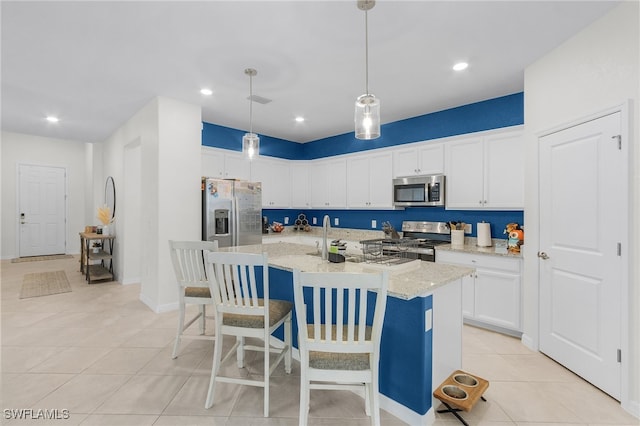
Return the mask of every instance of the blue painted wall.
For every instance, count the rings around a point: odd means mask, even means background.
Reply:
[[[381,136],[377,139],[368,141],[356,140],[353,132],[322,139],[304,144],[304,158],[298,159],[313,159],[386,147],[459,135],[505,127],[520,125],[524,123],[524,93],[519,93],[510,95],[399,121],[381,126]]]
[[[208,123],[203,123],[202,138],[202,145],[212,147],[226,149],[236,151],[242,151],[242,138],[247,131],[244,131]],[[294,160],[304,158],[304,144],[297,143],[262,135],[260,135],[260,154],[268,156]]]
[[[501,97],[383,125],[381,131],[381,137],[372,141],[356,140],[352,132],[302,144],[260,135],[260,154],[264,155],[293,160],[307,160],[363,151],[415,142],[435,139],[524,124],[524,92]],[[404,210],[305,210],[307,217],[317,217],[320,224],[324,214],[329,214],[330,218],[338,217],[342,228],[371,229],[371,219],[377,220],[379,230],[383,221],[390,221],[393,226],[399,229],[403,220],[450,221],[473,223],[473,233],[469,236],[476,236],[476,222],[491,222],[492,238],[505,238],[502,232],[507,223],[515,222],[523,226],[523,211],[455,211],[431,207],[428,208],[408,208]],[[202,145],[232,150],[241,151],[241,142],[244,131],[203,122]],[[265,210],[263,214],[268,216],[270,221],[284,222],[285,216],[294,221],[300,210]]]
[[[466,236],[476,237],[476,223],[484,221],[490,223],[493,238],[503,239],[507,236],[503,234],[506,224],[514,222],[523,225],[523,211],[486,211],[448,210],[438,207],[429,207],[427,208],[408,208],[404,210],[305,210],[283,209],[263,209],[263,214],[269,218],[270,223],[274,221],[284,223],[284,218],[288,217],[291,225],[300,213],[304,213],[311,224],[312,218],[316,217],[318,226],[322,225],[322,220],[325,214],[330,215],[332,228],[342,228],[365,229],[371,230],[371,220],[377,220],[377,230],[382,230],[382,222],[388,221],[399,231],[404,220],[413,220],[447,222],[452,221],[472,224],[472,233]],[[334,226],[334,218],[339,218],[339,226]]]

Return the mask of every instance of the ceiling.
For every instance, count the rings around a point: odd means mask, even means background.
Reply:
[[[354,101],[365,92],[365,13],[356,7],[356,0],[312,1],[211,1],[189,2],[145,1],[139,2],[53,1],[33,2],[2,0],[2,130],[84,142],[102,142],[154,97],[163,96],[202,106],[202,121],[247,131],[249,126],[249,78],[243,71],[250,66],[259,72],[253,79],[253,94],[273,100],[268,104],[253,103],[253,130],[257,133],[300,143],[353,131]],[[525,68],[615,6],[617,1],[417,1],[379,0],[369,13],[369,90],[381,99],[381,120],[386,123],[523,91]],[[470,63],[466,71],[454,72],[451,68],[458,60]],[[198,93],[203,86],[214,90],[208,98]],[[61,120],[56,124],[45,121],[46,115],[56,115]],[[301,124],[293,120],[298,114],[306,119]]]

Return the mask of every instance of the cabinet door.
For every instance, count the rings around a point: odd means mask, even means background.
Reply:
[[[262,206],[266,208],[288,208],[290,203],[290,185],[289,166],[286,160],[278,160],[261,157],[254,160],[251,166],[251,180],[255,182],[262,182]]]
[[[291,208],[310,208],[310,195],[311,189],[309,185],[309,163],[305,162],[294,162],[291,166]]]
[[[467,275],[462,278],[462,308],[463,316],[467,318],[474,318],[475,312],[474,306],[475,302],[475,272]]]
[[[484,206],[483,185],[483,142],[482,137],[449,142],[445,148],[446,164],[446,205],[447,209],[466,209],[470,208],[479,209]]]
[[[331,160],[327,165],[327,180],[324,182],[327,187],[327,192],[328,207],[333,208],[343,208],[347,206],[346,184],[347,174],[346,163],[346,159],[340,159],[338,160]]]
[[[369,157],[369,203],[368,207],[373,208],[392,208],[392,169],[391,165],[392,161],[392,156],[389,152],[377,155],[373,155]]]
[[[323,161],[311,162],[309,169],[310,173],[310,179],[309,177],[311,192],[311,206],[314,208],[328,208],[328,202],[327,198],[328,190],[328,167],[326,162]]]
[[[224,153],[221,151],[215,150],[208,148],[202,148],[201,153],[201,167],[202,176],[206,177],[223,178],[224,176]]]
[[[444,143],[430,143],[418,148],[417,152],[418,164],[418,174],[424,175],[439,174],[444,173]]]
[[[521,310],[520,295],[520,275],[498,271],[478,268],[476,272],[475,293],[475,318],[479,321],[518,331],[521,331],[521,327],[520,314]]]
[[[349,158],[347,165],[347,178],[345,182],[347,189],[347,197],[348,207],[353,208],[368,208],[370,203],[370,161],[368,156],[357,156],[359,157]]]
[[[485,140],[484,155],[484,167],[485,179],[484,190],[486,203],[484,207],[494,209],[524,209],[524,142],[521,134],[491,136]]]
[[[393,151],[393,177],[399,177],[410,176],[419,174],[417,151],[417,148],[407,148],[405,149],[398,149]]]
[[[225,157],[224,178],[229,179],[233,179],[250,180],[251,176],[251,161],[249,160],[243,155],[239,153],[233,153],[225,153]]]

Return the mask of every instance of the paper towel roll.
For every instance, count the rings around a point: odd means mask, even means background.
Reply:
[[[491,234],[490,223],[483,222],[481,223],[477,223],[477,246],[482,247],[490,247],[492,244]]]

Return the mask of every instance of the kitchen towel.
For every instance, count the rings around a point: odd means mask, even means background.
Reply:
[[[492,245],[491,234],[490,223],[483,222],[481,223],[477,223],[477,246],[482,247],[489,247]]]

